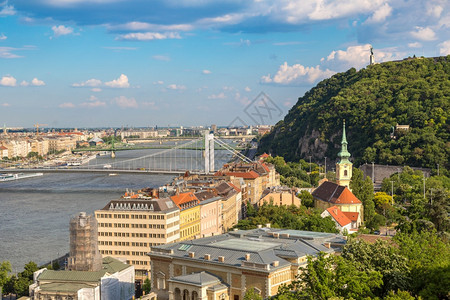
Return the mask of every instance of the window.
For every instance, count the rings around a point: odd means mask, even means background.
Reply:
[[[346,170],[344,170],[344,176],[348,176],[348,171]]]

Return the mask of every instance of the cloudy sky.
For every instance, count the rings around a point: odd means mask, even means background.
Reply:
[[[351,67],[362,68],[368,64],[370,45],[374,48],[375,57],[377,62],[400,59],[410,56],[436,56],[450,54],[450,2],[445,0],[152,0],[0,0],[0,125],[31,127],[36,121],[54,127],[215,125],[262,123],[249,113],[262,95],[273,108],[265,110],[265,123],[276,123],[302,95],[319,81]]]

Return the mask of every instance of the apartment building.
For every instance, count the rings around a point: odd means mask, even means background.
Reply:
[[[180,241],[187,240],[195,238],[200,237],[201,233],[201,211],[200,202],[198,198],[191,192],[186,192],[170,197],[175,204],[180,210]]]
[[[142,280],[147,276],[150,269],[150,260],[146,255],[152,246],[166,244],[178,241],[180,237],[180,211],[170,198],[153,199],[124,198],[122,199],[110,201],[103,209],[95,211],[95,216],[98,223],[98,240],[100,253],[105,257],[108,256],[126,260],[128,264],[134,265],[136,272],[136,280]]]

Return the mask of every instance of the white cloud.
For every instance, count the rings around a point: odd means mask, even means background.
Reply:
[[[227,45],[236,46],[240,47],[247,46],[247,47],[251,46],[251,41],[247,39],[243,39],[241,38],[239,42],[229,42],[224,44]]]
[[[247,92],[251,92],[251,88],[247,86],[248,87],[246,87],[243,89]]]
[[[75,105],[74,104],[70,102],[66,102],[66,103],[59,104],[58,107],[61,108],[75,108]]]
[[[439,44],[440,50],[439,48],[440,54],[441,55],[450,55],[450,40],[446,40],[448,41],[445,41]]]
[[[208,96],[208,99],[225,99],[226,97],[226,95],[222,92],[218,94],[213,94]]]
[[[10,59],[14,58],[18,58],[23,57],[16,54],[12,53],[12,51],[21,50],[21,49],[9,47],[0,47],[0,58]]]
[[[19,84],[22,86],[29,86],[30,83],[24,80]]]
[[[428,2],[426,3],[427,7],[427,15],[429,15],[435,18],[439,18],[440,17],[443,10],[443,7],[440,5],[435,5],[435,4],[431,2]]]
[[[130,40],[145,41],[153,40],[174,39],[181,39],[181,36],[176,32],[159,33],[157,32],[148,32],[144,33],[131,33],[119,35],[116,39],[123,40]]]
[[[92,88],[91,91],[94,92],[100,92],[103,90],[100,88]]]
[[[276,74],[272,77],[270,74],[266,76],[262,76],[261,81],[263,83],[271,83],[285,85],[301,85],[306,83],[311,84],[317,81],[328,77],[336,73],[328,69],[322,71],[319,66],[313,67],[306,67],[300,64],[296,64],[289,66],[286,61],[284,64],[280,66]]]
[[[3,16],[11,16],[16,14],[16,12],[13,6],[7,5],[5,4],[8,2],[4,2],[3,5],[5,5],[0,11],[0,17]],[[0,5],[2,4],[1,2]]]
[[[164,83],[165,82],[160,80],[152,83],[155,85],[163,85]]]
[[[101,101],[97,101],[99,100],[92,102],[84,102],[80,104],[80,106],[89,108],[104,107],[106,106],[106,103]]]
[[[414,42],[412,43],[408,43],[408,47],[411,48],[421,48],[422,46],[422,44],[418,42]]]
[[[392,11],[392,7],[387,3],[385,3],[385,4],[381,6],[374,11],[373,15],[369,17],[366,21],[366,23],[380,23],[385,21],[387,17],[391,15]]]
[[[150,31],[157,32],[178,31],[188,31],[194,29],[193,25],[187,24],[175,24],[167,25],[155,24],[143,22],[128,22],[128,23],[116,25],[110,25],[106,27],[111,31]]]
[[[112,88],[129,88],[130,86],[129,81],[128,83],[128,78],[126,75],[122,74],[121,74],[119,78],[108,82],[105,82],[105,85]]]
[[[88,80],[83,82],[77,83],[72,84],[73,87],[95,87],[100,86],[102,85],[102,81],[97,79],[90,79]]]
[[[429,27],[422,27],[416,26],[416,31],[412,31],[410,32],[411,36],[417,39],[424,41],[429,41],[436,40],[437,38],[435,32]]]
[[[122,96],[114,98],[113,102],[122,108],[137,108],[138,106],[138,105],[137,101],[133,98],[128,98],[124,96]]]
[[[0,41],[5,40],[7,39],[7,35],[6,37],[3,33],[0,35]]]
[[[170,57],[167,55],[155,55],[151,57],[154,58],[152,59],[163,61],[170,61]]]
[[[7,86],[12,87],[16,86],[17,81],[14,77],[7,75],[8,76],[3,76],[0,80],[0,85],[3,86]]]
[[[45,82],[36,78],[33,78],[31,82],[31,85],[36,86],[45,86]]]
[[[167,86],[168,89],[175,90],[185,90],[186,88],[186,86],[182,85],[171,84]]]
[[[155,102],[142,102],[142,106],[148,108],[153,109],[151,110],[156,110],[159,108],[157,107]]]
[[[213,73],[209,70],[206,70],[206,69],[201,72],[204,74],[210,74]]]
[[[52,29],[54,33],[54,37],[58,37],[60,36],[72,34],[74,30],[70,27],[65,27],[64,25],[60,25],[58,26],[54,26],[50,29]]]
[[[8,103],[2,103],[1,106],[5,107],[9,107],[12,106]]]
[[[350,46],[345,50],[339,50],[333,51],[325,58],[321,58],[322,66],[339,72],[344,71],[352,67],[359,69],[368,65],[369,61],[370,51],[371,44],[365,44],[363,45]],[[386,49],[374,49],[374,54],[376,62],[380,62],[389,61],[395,59],[401,59],[405,54],[398,52],[396,48]]]
[[[89,97],[89,101],[97,101],[98,99],[96,96],[92,95]]]

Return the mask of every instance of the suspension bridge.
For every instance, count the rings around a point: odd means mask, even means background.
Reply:
[[[148,154],[139,157],[127,159],[123,159],[119,157],[113,158],[104,158],[100,157],[81,165],[67,165],[49,166],[39,165],[33,168],[10,168],[1,170],[0,172],[15,173],[103,173],[112,175],[121,173],[130,174],[167,174],[176,175],[183,174],[188,171],[192,174],[210,174],[221,168],[223,164],[231,160],[238,160],[250,163],[251,159],[235,149],[232,145],[219,139],[212,134],[207,133],[203,138],[196,139],[182,143],[178,143],[171,148]]]

